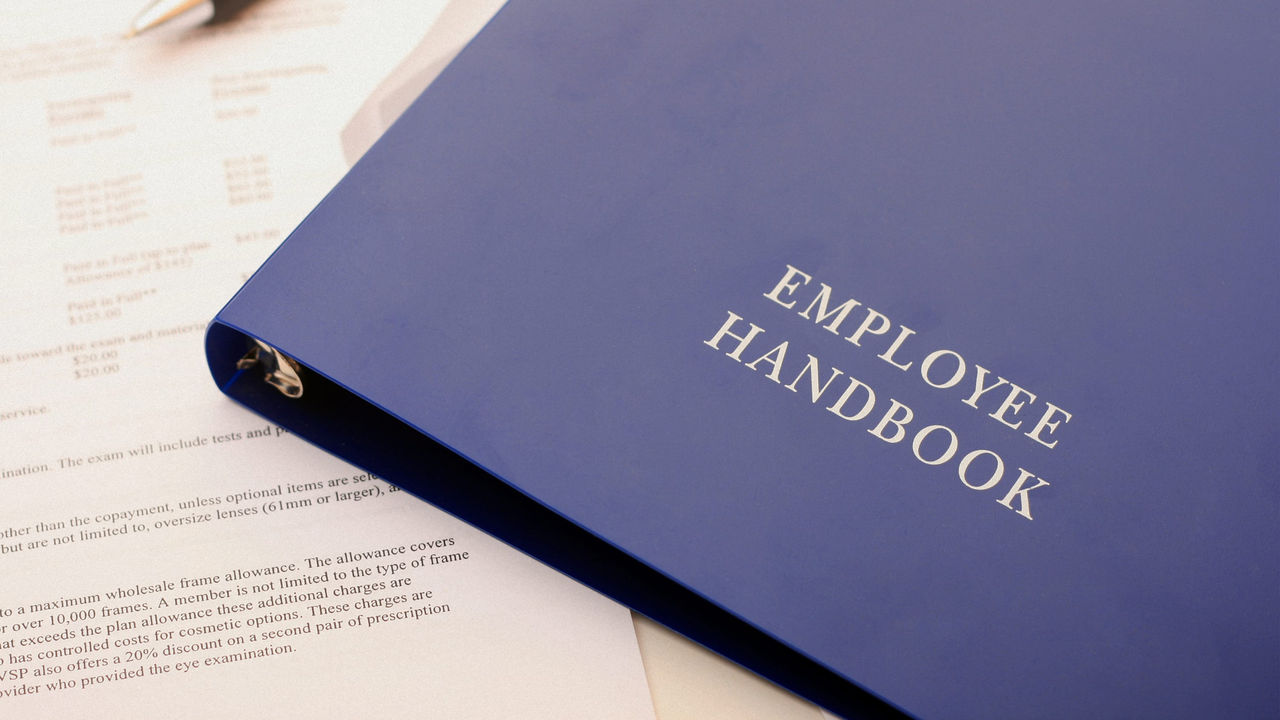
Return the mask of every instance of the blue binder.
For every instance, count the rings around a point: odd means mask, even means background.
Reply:
[[[208,361],[219,388],[257,412],[823,705],[849,716],[907,713],[927,718],[1275,716],[1280,713],[1280,595],[1277,406],[1280,146],[1275,7],[1266,4],[726,2],[510,2],[216,316],[207,333]]]

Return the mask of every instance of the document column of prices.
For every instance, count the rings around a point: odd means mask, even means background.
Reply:
[[[4,275],[0,295],[0,717],[101,717],[122,706],[139,716],[422,717],[652,718],[652,709],[627,611],[384,483],[301,442],[225,400],[208,379],[201,342],[206,321],[345,171],[338,134],[371,89],[425,34],[445,3],[275,0],[256,3],[234,25],[121,38],[132,4],[21,1],[0,31],[3,210],[0,214]]]

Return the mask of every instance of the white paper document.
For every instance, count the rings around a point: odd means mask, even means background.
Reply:
[[[10,1],[0,33],[0,253],[0,717],[211,717],[653,718],[653,711],[628,611],[393,487],[302,442],[226,400],[209,380],[201,344],[207,320],[346,170],[338,135],[371,90],[428,32],[445,3],[414,0],[259,0],[226,26],[121,37],[142,2]]]

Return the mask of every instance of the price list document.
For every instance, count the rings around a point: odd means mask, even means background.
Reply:
[[[0,239],[0,717],[226,717],[653,718],[653,711],[628,611],[381,481],[317,450],[226,401],[207,378],[202,347],[204,323],[346,170],[338,135],[370,90],[428,31],[445,3],[410,0],[259,0],[233,24],[121,38],[138,2],[10,2],[0,34]]]

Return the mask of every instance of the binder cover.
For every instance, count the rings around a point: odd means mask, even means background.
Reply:
[[[207,333],[208,360],[219,388],[257,412],[822,704],[850,716],[901,711],[927,718],[1276,716],[1280,711],[1277,432],[1278,187],[1276,10],[1269,4],[1123,3],[593,2],[512,0],[218,314]],[[263,382],[273,360],[303,383],[298,398]]]

